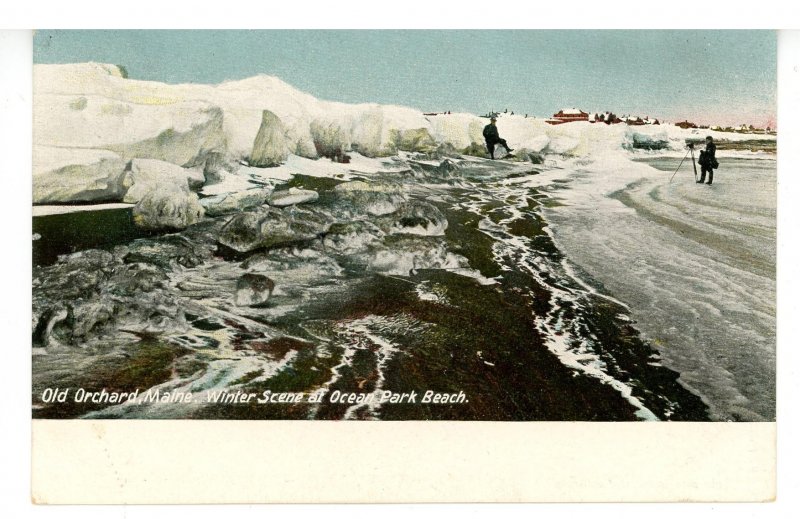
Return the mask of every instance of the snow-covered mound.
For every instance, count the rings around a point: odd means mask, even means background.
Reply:
[[[322,155],[346,162],[345,151],[368,157],[390,156],[400,151],[418,152],[484,150],[482,130],[489,120],[470,114],[461,113],[426,116],[414,108],[373,104],[349,104],[320,100],[296,89],[277,78],[263,75],[216,85],[192,84],[168,84],[128,79],[118,66],[94,63],[58,65],[43,64],[34,66],[34,203],[122,201],[127,187],[119,184],[132,159],[155,159],[186,168],[196,168],[218,180],[238,169],[239,160],[262,166],[274,166],[294,156],[315,159]],[[683,149],[685,138],[715,133],[704,130],[683,130],[674,126],[638,126],[594,124],[581,122],[551,126],[544,119],[503,114],[497,124],[501,135],[522,159],[549,153],[582,157],[599,150],[639,149]],[[753,138],[747,135],[721,134],[726,139]]]

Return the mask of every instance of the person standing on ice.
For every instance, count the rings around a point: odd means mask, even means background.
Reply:
[[[716,147],[711,136],[706,136],[706,146],[705,150],[701,152],[698,162],[701,166],[701,175],[697,183],[704,183],[707,172],[708,174],[708,185],[712,185],[713,179],[713,170],[718,167],[718,163],[715,157]]]
[[[490,124],[486,125],[483,130],[483,135],[486,141],[487,148],[493,161],[494,159],[494,150],[496,144],[502,144],[509,153],[514,150],[508,147],[506,140],[500,138],[496,123],[496,117],[491,117]]]

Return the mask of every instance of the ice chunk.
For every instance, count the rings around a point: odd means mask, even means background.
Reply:
[[[310,240],[317,237],[328,228],[330,223],[318,214],[294,208],[285,210],[270,208],[261,209],[236,215],[222,228],[218,237],[219,243],[240,253],[245,253],[262,248],[288,244],[293,242]]]
[[[409,236],[405,236],[391,242],[384,247],[378,247],[368,256],[368,265],[370,269],[379,272],[407,276],[412,274],[419,269],[443,269],[450,270],[469,269],[468,261],[464,257],[448,252],[445,244],[439,239],[434,239]]]
[[[267,301],[274,289],[274,282],[266,276],[260,274],[246,273],[239,278],[236,283],[235,304],[238,306],[250,306],[262,304]]]
[[[255,139],[249,161],[252,166],[261,167],[267,167],[278,166],[287,159],[288,155],[287,147],[284,134],[285,130],[281,121],[276,115],[268,110],[264,110],[263,112],[261,125]]]
[[[448,226],[448,222],[446,218],[438,208],[426,202],[412,200],[402,206],[394,213],[379,222],[389,234],[412,234],[426,236],[443,236]]]
[[[295,188],[291,188],[287,190],[275,191],[269,196],[268,202],[271,206],[278,207],[283,207],[317,201],[320,195],[315,191]]]
[[[270,191],[266,189],[255,188],[242,191],[217,195],[201,199],[200,203],[205,209],[207,215],[212,216],[218,216],[238,212],[247,209],[263,205]]]
[[[33,146],[33,204],[81,202],[120,201],[126,189],[123,185],[125,163],[119,155],[110,151],[90,149],[67,149],[39,146]]]
[[[162,189],[166,186],[174,186],[182,190],[187,190],[191,188],[198,188],[203,185],[205,179],[202,171],[178,166],[163,161],[148,159],[133,159],[130,170],[126,175],[124,184],[128,189],[123,199],[124,203],[135,203],[143,199],[148,193]]]
[[[182,229],[201,220],[204,215],[204,208],[200,205],[197,195],[175,185],[168,185],[160,189],[153,190],[144,195],[133,209],[133,217],[135,225],[147,229]]]

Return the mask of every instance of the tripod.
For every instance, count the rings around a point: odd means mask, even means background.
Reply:
[[[671,183],[675,175],[681,166],[687,156],[691,153],[694,172],[695,181],[697,181],[697,176],[696,165],[693,153],[695,147],[691,146],[690,147],[686,154],[681,161],[670,179],[669,183]]]

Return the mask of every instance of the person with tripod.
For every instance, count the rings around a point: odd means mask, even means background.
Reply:
[[[701,151],[698,162],[701,166],[701,174],[700,179],[695,182],[700,183],[704,183],[706,177],[706,173],[708,173],[708,185],[712,185],[713,181],[713,172],[719,165],[715,157],[716,147],[711,136],[706,136],[706,146],[705,150]]]
[[[679,164],[669,181],[671,183],[686,158],[691,154],[694,173],[696,183],[704,183],[707,172],[709,176],[708,185],[713,184],[713,170],[719,168],[719,163],[715,157],[716,147],[711,136],[706,136],[706,150],[701,150],[701,154],[698,162],[701,164],[701,176],[698,181],[694,153],[694,143],[690,142],[686,145],[688,151]]]

